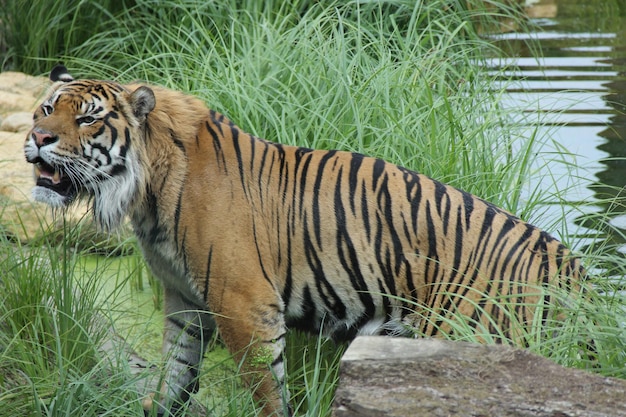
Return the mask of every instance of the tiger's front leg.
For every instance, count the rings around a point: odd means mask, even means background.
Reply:
[[[197,391],[199,370],[206,347],[212,336],[216,326],[214,319],[205,309],[201,309],[195,304],[186,299],[181,293],[175,290],[166,288],[164,294],[165,325],[162,352],[166,362],[160,392],[156,394],[152,394],[144,400],[143,406],[147,416],[175,415],[178,409],[188,400],[190,395]]]
[[[262,416],[291,416],[292,412],[289,403],[289,395],[285,385],[285,373],[284,352],[286,337],[286,328],[284,318],[284,304],[268,281],[259,280],[246,283],[229,280],[221,282],[226,284],[222,291],[215,291],[222,296],[208,304],[216,306],[215,318],[223,341],[237,362],[241,364],[241,376],[243,383],[253,390],[253,396],[257,405],[262,408]]]

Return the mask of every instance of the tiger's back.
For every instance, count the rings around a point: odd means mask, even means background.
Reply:
[[[578,259],[546,233],[479,198],[416,173],[381,160],[347,152],[314,150],[267,142],[247,134],[223,116],[209,109],[200,101],[176,91],[138,84],[128,86],[96,80],[73,80],[63,67],[50,74],[56,85],[35,114],[34,125],[25,142],[26,159],[36,166],[35,199],[62,207],[84,195],[90,199],[96,220],[106,228],[114,228],[128,214],[148,265],[164,285],[166,323],[163,350],[168,359],[159,404],[147,398],[145,409],[174,410],[196,390],[199,367],[210,336],[217,327],[226,345],[236,358],[244,361],[244,380],[260,377],[254,396],[264,404],[264,414],[286,409],[283,354],[286,330],[292,328],[324,333],[338,340],[349,340],[357,334],[409,334],[414,330],[425,336],[455,332],[455,323],[465,321],[482,339],[489,335],[523,344],[525,328],[545,319],[554,301],[551,291],[576,292],[584,273]]]

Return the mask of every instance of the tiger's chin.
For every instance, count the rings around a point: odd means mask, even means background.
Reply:
[[[51,189],[44,186],[35,186],[32,190],[32,196],[35,200],[39,202],[44,203],[54,208],[60,208],[65,207],[71,204],[74,199],[73,197],[69,197],[65,195],[62,195]]]

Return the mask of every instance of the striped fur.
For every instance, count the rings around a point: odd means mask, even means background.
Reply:
[[[166,323],[163,350],[168,360],[160,410],[180,404],[195,390],[198,371],[206,343],[216,327],[235,358],[244,359],[245,374],[263,377],[254,392],[267,415],[287,408],[280,394],[284,378],[283,353],[287,328],[295,328],[317,334],[320,330],[336,340],[350,340],[358,334],[406,335],[416,331],[425,337],[454,332],[454,317],[465,317],[478,334],[490,334],[524,344],[519,327],[532,325],[537,307],[551,304],[548,288],[576,290],[584,273],[576,257],[550,235],[479,198],[416,173],[381,160],[343,151],[323,151],[280,145],[251,136],[195,98],[163,88],[89,80],[72,81],[64,68],[55,70],[52,92],[35,114],[34,127],[25,142],[26,159],[36,165],[37,179],[34,198],[61,207],[84,195],[91,199],[95,219],[108,230],[117,226],[128,214],[148,264],[164,284]],[[147,410],[155,406],[149,398],[145,403]],[[511,306],[507,311],[498,300]]]

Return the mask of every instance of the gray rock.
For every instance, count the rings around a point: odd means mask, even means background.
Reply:
[[[1,131],[15,132],[28,131],[32,127],[33,123],[33,112],[18,112],[16,113],[12,113],[7,116],[1,121],[0,126]]]
[[[601,417],[626,416],[626,381],[592,374],[579,370],[564,368],[547,359],[523,350],[501,345],[491,346],[431,339],[413,339],[367,336],[356,338],[342,359],[339,384],[333,409],[333,417],[388,417],[445,416],[588,417]]]

